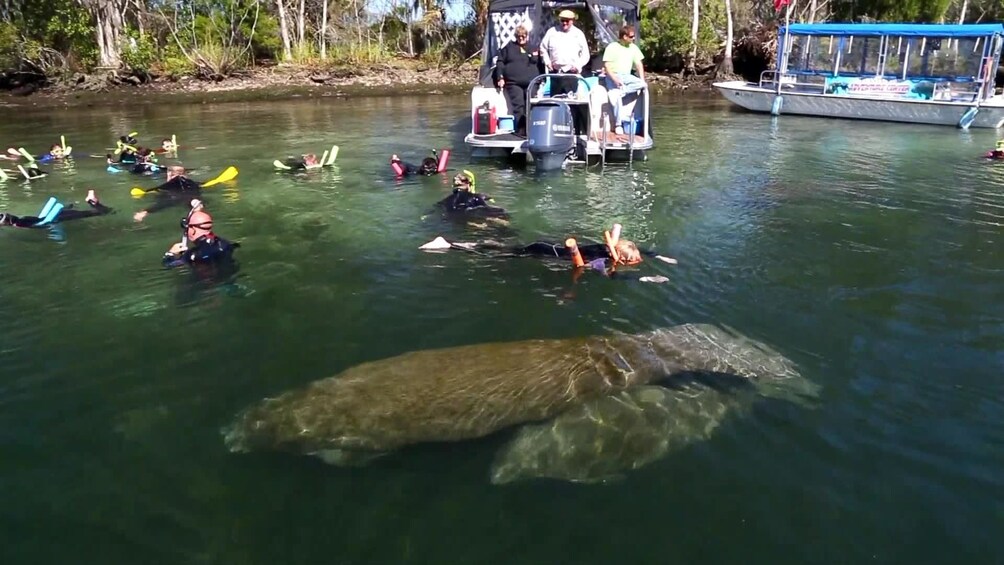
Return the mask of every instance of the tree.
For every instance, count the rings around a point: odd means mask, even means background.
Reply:
[[[733,44],[734,40],[733,25],[733,20],[731,0],[725,0],[726,20],[726,41],[724,54],[721,62],[716,72],[720,75],[727,76],[734,74],[733,59]]]
[[[288,61],[292,59],[291,45],[287,21],[284,4],[284,0],[276,0],[281,39],[283,46],[283,56],[284,60]]]
[[[700,0],[693,0],[692,23],[691,27],[690,50],[687,58],[686,71],[691,75],[696,74],[697,45],[699,25]]]
[[[118,68],[121,64],[121,40],[124,26],[122,17],[125,7],[123,0],[79,0],[82,5],[89,10],[95,21],[95,35],[98,49],[99,65],[103,67]]]

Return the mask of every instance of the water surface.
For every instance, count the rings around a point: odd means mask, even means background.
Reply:
[[[65,133],[78,158],[41,182],[0,184],[0,209],[33,215],[50,195],[80,202],[93,186],[116,215],[65,224],[60,232],[4,229],[0,240],[0,563],[87,563],[992,563],[1004,560],[1004,381],[1004,251],[1004,166],[978,158],[995,141],[995,132],[736,113],[719,101],[666,99],[654,108],[658,147],[647,162],[590,171],[578,169],[539,178],[503,163],[469,163],[463,143],[466,98],[441,96],[68,110],[7,115],[0,144],[22,144],[38,153]],[[358,469],[338,469],[306,457],[227,453],[219,432],[243,406],[365,361],[421,348],[647,329],[687,322],[722,323],[784,351],[823,390],[816,409],[768,400],[723,425],[714,437],[602,486],[533,481],[498,487],[488,483],[492,457],[507,435],[467,443],[413,447]],[[614,281],[590,274],[573,285],[569,270],[533,260],[495,260],[460,252],[425,254],[415,248],[438,235],[467,242],[487,235],[426,217],[432,203],[447,193],[446,179],[392,180],[386,158],[393,152],[417,162],[432,148],[453,147],[453,165],[477,171],[479,188],[511,211],[520,239],[596,237],[614,221],[624,224],[624,236],[679,259],[678,267],[647,265]],[[147,143],[176,133],[184,147],[179,160],[203,180],[234,163],[239,179],[205,192],[219,235],[242,242],[235,285],[202,285],[189,271],[161,269],[160,256],[179,235],[180,208],[132,221],[143,202],[129,197],[130,186],[153,186],[156,181],[106,172],[98,155],[119,135],[136,129]],[[336,168],[300,178],[272,172],[272,159],[340,145]],[[644,274],[667,274],[671,282],[656,286],[633,280]]]

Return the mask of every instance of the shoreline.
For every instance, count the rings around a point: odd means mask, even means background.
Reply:
[[[314,68],[302,66],[258,67],[243,77],[230,77],[217,82],[186,78],[178,80],[158,79],[145,84],[135,85],[128,83],[113,84],[91,75],[76,74],[71,80],[26,94],[18,94],[12,91],[0,93],[0,109],[99,107],[127,104],[174,104],[273,101],[303,98],[340,98],[394,96],[467,94],[478,78],[478,67],[471,65],[447,67],[382,65],[373,65],[366,67],[348,68]],[[682,79],[674,75],[647,73],[651,91],[655,95],[712,92],[708,77]]]

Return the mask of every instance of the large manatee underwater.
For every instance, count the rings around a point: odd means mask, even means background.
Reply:
[[[509,427],[525,424],[499,453],[492,472],[492,482],[501,483],[528,477],[546,477],[585,482],[604,480],[659,458],[671,449],[708,437],[741,395],[758,394],[795,400],[813,395],[816,388],[801,377],[792,361],[765,345],[717,326],[688,324],[643,333],[482,344],[418,351],[354,366],[341,373],[248,407],[223,432],[230,451],[276,450],[317,456],[335,465],[358,462],[413,443],[457,441],[478,438]]]

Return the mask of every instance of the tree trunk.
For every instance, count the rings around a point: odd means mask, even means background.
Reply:
[[[686,67],[686,72],[691,75],[696,74],[697,41],[698,37],[699,21],[699,8],[700,0],[693,0],[693,14],[691,32],[691,44]]]
[[[284,60],[288,61],[292,59],[291,44],[284,5],[284,0],[276,0],[280,30],[281,40],[282,38]]]
[[[326,52],[328,17],[328,0],[322,0],[322,21],[320,31],[320,56],[322,60],[326,60]]]
[[[81,4],[87,8],[94,16],[95,26],[95,36],[99,52],[99,66],[113,68],[121,66],[120,47],[123,27],[122,11],[125,5],[119,0],[81,0]]]
[[[726,42],[724,56],[716,72],[717,75],[725,77],[730,75],[734,75],[733,58],[733,43],[734,39],[733,22],[731,0],[725,0],[726,20]]]
[[[305,45],[305,0],[300,0],[297,24],[297,45],[302,57]]]

